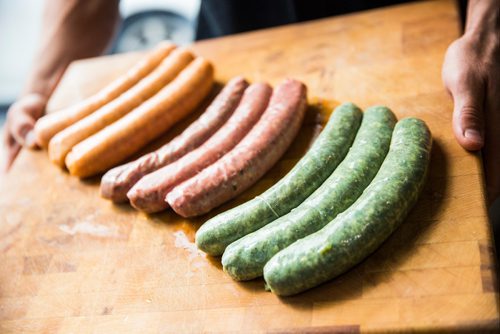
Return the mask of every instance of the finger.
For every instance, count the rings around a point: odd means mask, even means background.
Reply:
[[[23,145],[29,132],[33,129],[35,122],[43,113],[46,103],[46,99],[42,96],[38,94],[30,94],[25,96],[14,104],[10,109],[7,116],[9,123],[7,127],[16,141]],[[30,139],[29,145],[32,145]]]
[[[32,133],[36,119],[40,117],[44,110],[46,103],[46,98],[39,94],[30,94],[25,96],[14,104],[11,107],[8,112],[3,133],[3,140],[5,148],[3,153],[4,157],[1,168],[4,172],[8,170],[19,153],[23,144],[27,145],[29,147],[34,147],[34,136]]]
[[[459,144],[467,150],[475,151],[481,149],[484,144],[484,90],[485,88],[484,81],[472,74],[465,74],[457,81],[455,85],[451,85],[449,89],[454,101],[453,122],[453,130]]]
[[[488,199],[491,204],[496,198],[500,196],[500,131],[498,127],[500,124],[500,97],[496,95],[500,86],[500,81],[496,78],[491,78],[488,86],[488,90],[486,100],[486,114],[485,137],[485,146],[483,152],[483,161],[485,169],[486,182]]]
[[[39,148],[38,143],[37,143],[35,134],[33,129],[26,134],[24,146],[31,149],[37,149]]]
[[[41,117],[44,111],[47,102],[46,98],[39,94],[30,94],[25,96],[18,102],[20,107],[25,110],[26,113],[31,116],[35,120]]]
[[[9,123],[10,134],[19,144],[24,145],[25,143],[25,139],[27,135],[34,127],[35,121],[32,116],[26,113],[24,109],[20,110],[22,111],[17,112],[14,116],[9,119]]]

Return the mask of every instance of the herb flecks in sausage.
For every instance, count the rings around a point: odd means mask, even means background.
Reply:
[[[269,223],[290,211],[297,206],[321,185],[343,159],[349,150],[361,121],[362,113],[358,107],[351,103],[346,103],[336,108],[323,130],[307,153],[285,177],[267,191],[250,201],[218,215],[205,223],[198,231],[196,235],[196,243],[200,249],[211,255],[221,255],[229,244]]]
[[[340,213],[345,210],[359,197],[378,171],[389,149],[392,133],[396,120],[394,114],[388,109],[384,107],[372,107],[366,111],[352,147],[343,161],[323,184],[301,204],[290,212],[258,230],[234,242],[227,247],[222,258],[222,263],[225,271],[233,278],[237,280],[249,280],[262,275],[264,266],[269,259],[278,252],[297,240],[317,231],[323,227]]]
[[[431,144],[431,136],[429,130],[423,121],[409,117],[397,123],[391,142],[390,150],[379,171],[373,180],[354,204],[317,232],[297,241],[275,255],[264,267],[264,278],[269,289],[276,294],[284,296],[296,294],[330,280],[349,269],[377,249],[398,226],[415,203],[422,189],[430,158]]]

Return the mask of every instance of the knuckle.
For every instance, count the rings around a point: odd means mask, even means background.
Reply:
[[[473,126],[479,127],[482,128],[483,126],[483,116],[481,110],[475,106],[470,105],[466,105],[461,108],[460,113],[460,117],[462,121]]]
[[[478,117],[478,115],[480,111],[479,110],[476,106],[470,105],[466,105],[461,108],[461,115],[465,117],[472,117],[470,118]]]
[[[477,76],[477,72],[472,65],[471,67],[470,64],[466,63],[467,64],[462,64],[455,69],[453,77],[457,82],[458,83],[462,83],[464,84],[469,83],[473,80],[476,80]]]
[[[472,73],[468,67],[462,66],[454,66],[451,68],[447,68],[443,69],[443,80],[449,89],[454,90],[458,89],[458,88],[471,80],[471,75]]]

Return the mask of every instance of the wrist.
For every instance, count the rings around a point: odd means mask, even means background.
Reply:
[[[62,60],[57,64],[53,64],[53,66],[46,66],[51,64],[43,63],[35,66],[34,70],[28,79],[23,91],[22,94],[23,97],[29,95],[36,95],[37,97],[46,101],[50,98],[64,72],[67,67],[68,62]]]
[[[486,61],[489,63],[493,60],[498,59],[500,52],[500,0],[469,0],[468,17],[465,32],[461,39],[467,48],[470,55],[475,55],[477,61]]]
[[[500,32],[500,0],[470,0],[469,3],[467,13],[467,20],[464,35],[480,37],[494,34],[497,39]]]

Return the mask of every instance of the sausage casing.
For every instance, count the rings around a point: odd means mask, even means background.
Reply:
[[[242,237],[258,229],[285,214],[289,212],[303,201],[327,179],[346,155],[353,141],[361,121],[362,113],[358,107],[351,103],[347,103],[336,108],[326,125],[312,146],[291,171],[278,182],[266,191],[252,200],[220,214],[205,222],[196,233],[196,242],[199,248],[211,255],[221,255],[229,244]]]
[[[128,201],[127,192],[144,176],[158,169],[175,161],[187,153],[198,147],[219,129],[233,113],[239,103],[248,83],[243,77],[232,78],[215,98],[203,114],[179,135],[156,151],[148,153],[138,159],[126,164],[118,166],[110,170],[102,177],[100,188],[101,196],[111,200],[116,203]]]
[[[320,230],[290,245],[271,258],[264,268],[264,278],[269,289],[276,294],[284,296],[296,294],[329,280],[346,271],[366,257],[382,244],[404,219],[417,200],[422,190],[429,165],[432,139],[429,129],[423,121],[413,118],[407,118],[398,122],[395,127],[389,152],[376,176],[355,203]]]
[[[303,120],[307,104],[307,90],[304,84],[296,80],[288,79],[276,87],[266,110],[259,121],[237,146],[212,165],[208,167],[192,178],[187,180],[176,187],[167,195],[166,199],[174,211],[185,217],[191,217],[206,213],[215,207],[238,195],[253,184],[260,178],[274,165],[287,149],[297,134]]]
[[[101,173],[118,164],[169,129],[173,125],[193,111],[210,92],[213,82],[213,67],[205,58],[198,57],[192,62],[170,83],[154,96],[120,119],[107,127],[74,146],[66,158],[66,164],[71,174],[81,177],[87,177]]]

